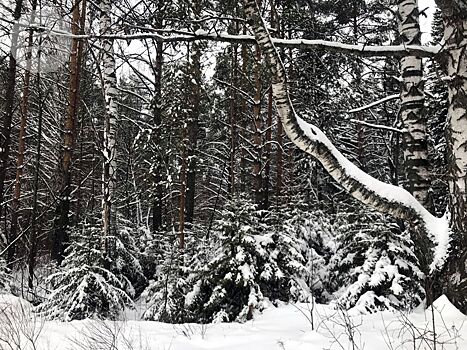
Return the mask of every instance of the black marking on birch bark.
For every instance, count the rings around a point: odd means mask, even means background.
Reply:
[[[266,56],[266,62],[271,73],[273,82],[273,93],[281,120],[288,135],[297,146],[317,159],[337,182],[352,195],[357,199],[384,213],[388,213],[398,218],[409,220],[414,223],[422,222],[423,220],[415,209],[402,203],[393,201],[381,196],[377,193],[367,187],[361,182],[345,172],[346,170],[328,147],[319,140],[310,139],[300,127],[288,94],[286,76],[282,62],[278,53],[275,49],[271,40],[258,13],[257,5],[255,0],[245,0],[245,11],[248,23],[253,27],[257,41]],[[316,135],[316,133],[310,125],[310,132]],[[422,231],[426,228],[422,227]]]

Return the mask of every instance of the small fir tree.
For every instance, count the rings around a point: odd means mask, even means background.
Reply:
[[[337,242],[337,250],[331,261],[331,268],[334,273],[334,281],[339,288],[335,294],[337,298],[336,303],[345,309],[356,308],[362,312],[374,312],[378,310],[389,309],[407,310],[417,306],[422,300],[424,293],[422,286],[423,275],[418,266],[418,262],[413,252],[413,243],[410,239],[408,232],[400,230],[398,226],[387,220],[383,215],[362,209],[358,211],[354,209],[353,211],[341,212],[336,220]]]
[[[132,297],[136,294],[129,278],[123,273],[131,271],[130,277],[140,276],[140,272],[133,274],[134,270],[127,270],[131,264],[136,264],[130,269],[137,268],[139,264],[134,256],[128,251],[119,234],[126,231],[120,231],[113,237],[109,237],[106,245],[109,250],[107,256],[103,256],[103,241],[101,232],[98,228],[84,223],[81,228],[72,232],[72,244],[67,248],[66,255],[61,267],[60,271],[50,276],[47,280],[51,287],[51,291],[46,300],[38,306],[37,311],[49,319],[58,319],[66,321],[97,317],[107,319],[115,319],[126,306],[133,306]]]

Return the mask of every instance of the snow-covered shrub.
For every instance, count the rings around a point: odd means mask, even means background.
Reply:
[[[173,323],[180,323],[186,321],[186,314],[184,304],[184,298],[186,291],[185,275],[178,242],[170,244],[166,239],[165,259],[158,266],[155,274],[142,296],[149,306],[142,316],[146,320],[150,320]]]
[[[127,269],[126,265],[135,263],[135,259],[131,252],[125,250],[125,246],[118,234],[114,237],[109,237],[106,244],[108,252],[104,257],[103,252],[103,241],[101,232],[99,228],[84,224],[81,228],[73,231],[71,236],[72,242],[66,251],[66,256],[59,271],[51,275],[47,280],[51,287],[51,291],[46,300],[38,306],[37,311],[48,318],[68,321],[93,317],[115,319],[125,306],[133,306],[132,297],[134,293],[134,289],[130,280],[124,273]]]
[[[205,233],[202,228],[195,225],[190,225],[185,228],[185,249],[182,251],[179,244],[179,235],[174,228],[170,231],[155,233],[157,238],[152,244],[148,244],[144,254],[148,259],[151,255],[156,260],[155,269],[148,286],[142,295],[142,297],[149,306],[143,315],[144,319],[149,320],[160,321],[172,323],[180,323],[190,321],[191,317],[188,311],[185,307],[185,296],[189,290],[189,286],[187,283],[187,277],[189,273],[194,267],[205,262],[202,243]]]
[[[313,227],[316,223],[312,223],[301,217],[302,212],[295,212],[287,216],[278,210],[259,212],[247,198],[236,197],[226,203],[214,227],[214,243],[205,250],[207,259],[206,263],[199,263],[193,267],[187,282],[193,287],[186,298],[186,305],[196,322],[229,321],[235,320],[242,321],[252,318],[255,310],[262,310],[267,299],[271,302],[307,301],[312,296],[313,278],[317,279],[318,271],[322,265],[322,258],[314,251],[310,253],[307,240],[315,238],[319,228]],[[315,272],[308,266],[313,264],[312,259],[316,265]]]
[[[111,249],[111,271],[116,274],[122,275],[131,282],[130,289],[134,288],[137,296],[143,291],[147,284],[147,280],[144,274],[140,261],[143,257],[138,248],[136,238],[141,237],[144,233],[144,229],[135,227],[131,222],[118,215],[117,218],[116,228],[117,232],[115,237],[110,237],[109,241],[113,246]]]
[[[198,322],[204,323],[214,321],[231,321],[235,320],[242,321],[253,318],[254,309],[260,309],[263,298],[259,285],[260,273],[258,259],[265,260],[262,256],[266,256],[266,251],[260,242],[267,245],[269,237],[261,237],[258,216],[254,205],[246,199],[237,197],[227,203],[221,213],[221,218],[216,222],[214,230],[215,244],[206,265],[201,265],[188,278],[193,288],[186,298],[186,305]],[[267,273],[275,274],[274,266],[266,265],[264,269],[265,273],[264,278],[268,278]]]
[[[423,275],[419,269],[417,259],[413,252],[413,244],[407,232],[401,232],[398,226],[379,213],[362,210],[361,212],[345,213],[340,213],[336,221],[336,230],[339,234],[337,238],[337,250],[331,261],[335,279],[340,288],[336,293],[336,303],[347,309],[355,307],[362,312],[372,312],[384,309],[411,309],[420,303],[424,295],[422,285]]]
[[[302,264],[301,273],[293,275],[300,278],[300,284],[304,283],[318,302],[323,303],[328,302],[330,298],[329,289],[329,264],[333,251],[333,229],[329,220],[322,211],[310,211],[298,204],[288,215],[282,224],[285,235],[282,236],[293,237],[294,244],[289,246],[289,249],[295,248]]]

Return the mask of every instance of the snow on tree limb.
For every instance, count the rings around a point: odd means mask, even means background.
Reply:
[[[360,169],[346,158],[341,153],[318,127],[303,120],[295,111],[289,96],[285,69],[278,52],[257,7],[256,0],[245,0],[245,11],[248,22],[254,30],[256,40],[266,58],[267,65],[271,75],[273,94],[278,112],[285,132],[297,147],[316,158],[333,178],[357,200],[381,212],[389,214],[397,218],[407,220],[417,225],[426,232],[436,245],[431,269],[440,268],[446,259],[449,246],[449,222],[446,217],[438,218],[434,216],[425,208],[407,191],[403,188],[382,182],[374,178]]]
[[[371,103],[364,106],[358,107],[348,111],[347,113],[354,113],[361,112],[384,103],[390,101],[401,98],[400,97],[400,94],[392,94],[394,95],[387,96],[377,101],[375,101]]]
[[[39,31],[46,31],[48,35],[63,36],[78,39],[136,40],[151,39],[161,42],[189,42],[202,40],[242,44],[252,44],[256,43],[254,35],[234,35],[224,32],[198,30],[195,32],[171,29],[164,29],[144,28],[147,32],[143,31],[138,33],[128,34],[96,34],[74,35],[69,32],[41,26],[28,26],[27,29],[33,29]],[[348,44],[338,42],[322,40],[270,38],[275,46],[299,49],[321,49],[338,53],[353,54],[364,57],[398,57],[413,56],[430,58],[436,56],[440,51],[442,47],[439,45],[430,46],[420,45],[382,45]]]

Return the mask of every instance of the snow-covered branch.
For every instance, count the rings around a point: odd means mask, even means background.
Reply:
[[[387,102],[393,100],[400,98],[400,94],[394,94],[373,102],[367,105],[356,108],[348,111],[348,113],[355,113],[359,112],[372,108],[376,106]]]
[[[363,121],[354,119],[350,119],[351,122],[369,127],[371,128],[384,130],[392,132],[402,133],[407,132],[405,129],[398,129],[393,127],[377,124],[370,123]]]
[[[137,40],[152,39],[161,42],[189,42],[202,40],[242,44],[256,44],[255,37],[251,35],[234,35],[223,32],[198,30],[194,32],[180,30],[160,29],[146,28],[147,32],[142,31],[138,33],[128,34],[97,34],[75,35],[66,31],[37,26],[27,26],[28,30],[33,29],[44,32],[48,35],[63,36],[71,38],[84,39],[131,40]],[[403,57],[407,56],[432,57],[439,53],[441,49],[440,45],[431,46],[413,45],[383,45],[347,44],[333,41],[321,40],[293,39],[271,38],[274,45],[281,47],[300,49],[322,49],[332,52],[350,54],[366,57]]]
[[[305,121],[297,115],[291,102],[288,91],[286,72],[278,52],[262,18],[259,13],[255,0],[245,0],[245,11],[249,23],[254,30],[257,42],[266,58],[272,81],[273,94],[278,112],[286,133],[296,146],[316,158],[336,181],[355,198],[364,204],[368,205],[379,211],[418,225],[425,231],[436,244],[432,268],[439,267],[444,263],[449,245],[449,224],[446,218],[438,218],[434,216],[425,208],[407,191],[403,188],[382,182],[374,178],[360,169],[346,158],[339,151],[319,128]]]

